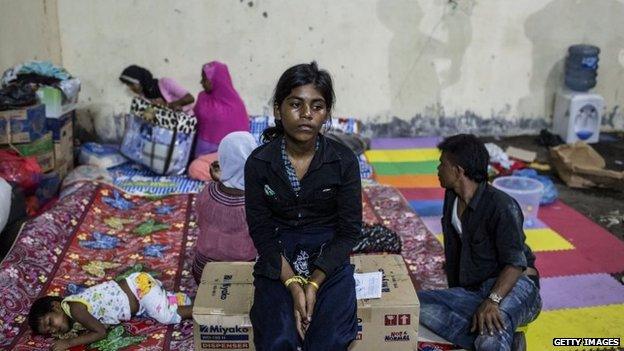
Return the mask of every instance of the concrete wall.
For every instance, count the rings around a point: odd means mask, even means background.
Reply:
[[[605,129],[624,129],[624,118],[619,106],[624,105],[624,0],[370,0],[344,1],[322,0],[311,1],[295,0],[188,0],[181,2],[163,0],[103,1],[58,0],[58,19],[63,65],[83,81],[81,118],[83,122],[95,121],[96,125],[110,125],[111,114],[127,110],[130,95],[117,79],[123,67],[133,63],[148,67],[157,76],[172,76],[195,94],[199,91],[200,68],[203,63],[216,59],[228,63],[235,84],[252,114],[261,114],[268,103],[277,77],[289,66],[314,59],[334,75],[337,98],[335,115],[355,116],[365,121],[375,134],[411,135],[469,130],[487,134],[506,134],[539,130],[550,122],[554,90],[562,85],[563,61],[568,45],[585,42],[602,47],[597,92],[606,97]],[[13,2],[2,0],[13,17],[23,15],[39,2],[28,0]],[[2,52],[7,47],[3,33]]]
[[[50,60],[57,64],[62,64],[57,12],[57,0],[28,0],[22,1],[0,0],[0,72],[4,70],[26,60],[36,59],[45,60]]]

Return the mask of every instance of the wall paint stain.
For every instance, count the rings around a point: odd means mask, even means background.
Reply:
[[[624,5],[623,1],[609,0],[598,1],[586,0],[555,0],[550,2],[540,10],[528,16],[524,23],[524,31],[526,36],[532,44],[532,68],[529,77],[529,93],[519,99],[517,111],[552,111],[555,92],[563,86],[564,77],[564,62],[569,45],[585,42],[600,47],[598,85],[595,91],[605,97],[608,101],[613,99],[607,97],[614,93],[602,87],[617,87],[621,85],[621,75],[616,72],[618,54],[622,47],[622,33],[624,33],[624,22],[621,17],[624,12]],[[609,35],[587,35],[601,32],[604,28],[608,28]],[[605,71],[603,67],[610,67],[610,71]]]
[[[418,114],[409,120],[404,120],[394,117],[389,121],[372,121],[363,125],[363,134],[370,137],[408,137],[437,135],[446,136],[461,133],[470,133],[487,136],[501,136],[531,134],[536,134],[542,129],[550,127],[550,123],[540,118],[522,118],[511,120],[496,116],[486,118],[477,115],[468,110],[464,114],[451,116],[429,117]]]
[[[424,106],[433,101],[440,101],[440,91],[458,82],[461,76],[461,65],[466,51],[472,39],[472,30],[471,17],[475,2],[471,1],[462,2],[461,11],[450,10],[442,12],[432,29],[425,32],[420,29],[421,23],[425,17],[425,10],[416,2],[408,0],[398,0],[394,1],[378,1],[377,6],[377,15],[382,24],[392,32],[392,38],[389,45],[389,59],[390,91],[391,101],[390,110],[400,116],[408,116],[420,106]],[[439,72],[433,62],[448,62],[448,66]],[[443,31],[447,33],[447,40],[438,39],[437,34]]]
[[[538,134],[540,130],[553,128],[551,118],[538,118],[534,116],[511,118],[503,111],[489,117],[480,116],[470,111],[466,111],[462,114],[448,116],[441,112],[441,107],[429,107],[431,111],[437,111],[440,115],[425,116],[421,114],[417,114],[409,120],[405,120],[393,117],[388,121],[384,121],[385,118],[377,117],[372,119],[368,122],[364,121],[362,134],[369,137],[409,137],[439,135],[446,136],[462,133],[471,133],[482,136],[510,136],[517,135]],[[622,128],[616,124],[624,118],[620,106],[616,106],[610,111],[606,112],[602,119],[602,126],[607,129]]]
[[[616,129],[620,129],[624,127],[624,114],[619,105],[615,105],[612,110],[607,112],[601,119],[601,125]],[[622,123],[622,125],[617,125],[618,121]]]

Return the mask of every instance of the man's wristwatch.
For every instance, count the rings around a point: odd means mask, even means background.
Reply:
[[[488,299],[497,304],[501,304],[500,303],[503,298],[501,296],[494,292],[492,292],[488,297]]]

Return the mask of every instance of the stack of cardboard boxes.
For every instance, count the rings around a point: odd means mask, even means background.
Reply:
[[[56,160],[56,170],[59,174],[61,179],[65,177],[69,171],[73,169],[74,165],[74,153],[73,148],[74,144],[73,135],[73,128],[76,122],[76,109],[78,98],[77,94],[70,100],[66,101],[61,91],[55,87],[45,86],[36,91],[41,102],[45,105],[46,125],[51,132],[54,143],[54,152]]]
[[[419,311],[419,302],[405,263],[400,255],[358,255],[351,258],[357,273],[382,272],[382,294],[380,299],[366,299],[358,300],[357,316],[358,320],[358,336],[350,347],[350,351],[407,350],[416,350],[418,339]],[[193,311],[195,350],[254,350],[253,333],[249,313],[253,300],[253,263],[242,262],[228,263],[215,262],[207,264],[203,272],[201,283],[197,293]]]
[[[45,106],[41,104],[36,105],[17,110],[0,111],[0,144],[2,148],[8,148],[10,143],[24,156],[32,156],[36,157],[39,164],[44,172],[53,171],[55,166],[54,151],[51,134],[49,133],[46,125]]]
[[[4,111],[0,111],[0,148],[5,149],[12,147],[22,155],[35,157],[44,173],[36,193],[39,203],[42,204],[55,195],[62,180],[74,166],[73,135],[73,126],[75,122],[75,110],[70,110],[61,115],[50,117],[46,115],[46,105],[38,104],[20,109]]]
[[[75,109],[55,118],[46,118],[46,125],[52,136],[55,160],[55,169],[58,173],[62,180],[74,167],[74,141],[73,128],[76,117]]]

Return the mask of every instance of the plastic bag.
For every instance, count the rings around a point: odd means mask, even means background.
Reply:
[[[27,194],[32,194],[36,189],[40,181],[43,174],[42,170],[35,157],[23,157],[18,155],[15,151],[9,150],[0,150],[0,177],[7,181],[15,184],[21,188]]]
[[[83,182],[94,181],[108,183],[112,183],[112,178],[108,171],[97,166],[91,165],[82,165],[77,167],[68,174],[63,181],[61,188],[63,189],[74,183]]]
[[[83,165],[93,165],[105,169],[117,166],[129,161],[119,152],[119,148],[114,145],[104,145],[93,142],[89,142],[82,145],[80,149],[79,163]]]
[[[0,178],[0,232],[2,231],[8,222],[9,217],[11,208],[12,198],[12,189],[11,185],[6,182],[3,178]]]
[[[497,145],[493,143],[486,143],[485,146],[488,152],[490,160],[490,163],[499,163],[502,168],[507,169],[511,168],[513,162],[509,158],[507,154]]]
[[[382,225],[377,224],[375,225],[363,225],[361,236],[352,250],[353,253],[389,253],[400,254],[402,248],[402,244],[400,238],[397,233],[396,233]]]
[[[128,158],[136,162],[144,165],[154,172],[160,175],[173,175],[182,174],[185,172],[192,149],[194,133],[188,134],[160,127],[152,123],[147,122],[136,116],[130,115],[126,123],[126,129],[123,141],[121,147],[121,153]]]
[[[21,107],[33,105],[37,103],[37,98],[35,92],[28,84],[24,84],[16,83],[17,84],[12,84],[0,89],[0,110],[7,110],[21,108]]]
[[[526,177],[531,178],[537,180],[544,185],[544,191],[540,200],[540,205],[545,205],[553,203],[558,197],[558,192],[553,182],[549,177],[538,174],[536,170],[529,168],[513,171],[513,175]]]

